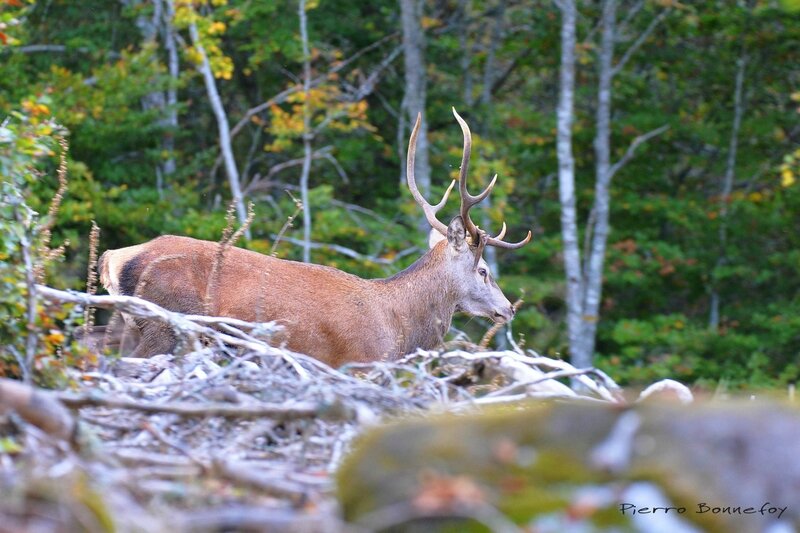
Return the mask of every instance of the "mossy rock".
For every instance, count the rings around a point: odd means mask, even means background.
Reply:
[[[776,521],[800,526],[800,412],[779,403],[728,402],[685,406],[670,404],[644,404],[627,409],[601,404],[567,403],[551,404],[531,403],[467,414],[446,414],[396,422],[370,431],[361,437],[338,473],[338,495],[346,519],[372,529],[388,529],[393,531],[468,530],[480,531],[513,524],[554,531],[579,524],[586,530],[640,531],[668,527],[698,528],[709,531],[761,531]]]

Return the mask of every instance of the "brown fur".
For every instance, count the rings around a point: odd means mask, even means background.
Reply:
[[[438,344],[448,329],[457,303],[446,297],[448,282],[438,272],[437,265],[442,262],[446,244],[444,240],[405,272],[386,280],[365,280],[329,267],[283,260],[234,247],[226,250],[220,270],[221,286],[214,306],[216,314],[245,320],[276,321],[287,328],[289,349],[312,355],[329,364],[336,365],[351,361],[367,361],[383,358],[394,358],[418,347],[431,348]],[[135,294],[174,311],[202,314],[207,286],[218,244],[179,236],[163,236],[137,247],[136,253],[130,253],[130,248],[106,251],[100,261],[101,281],[112,294]],[[148,356],[173,350],[175,341],[171,333],[156,323],[136,320],[143,340],[133,355]],[[173,261],[162,261],[166,254],[175,257]],[[423,275],[429,283],[419,283]],[[148,267],[158,262],[158,269]]]

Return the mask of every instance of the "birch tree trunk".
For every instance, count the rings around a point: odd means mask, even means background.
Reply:
[[[558,134],[559,186],[561,206],[562,234],[567,282],[566,292],[568,336],[572,363],[578,368],[592,366],[602,289],[605,254],[610,228],[610,187],[613,176],[631,159],[638,146],[666,130],[668,126],[663,126],[636,137],[621,158],[612,164],[611,159],[611,113],[613,78],[670,12],[669,7],[655,17],[629,48],[617,64],[613,62],[617,25],[616,18],[617,0],[604,0],[602,5],[601,26],[601,41],[598,60],[598,80],[595,141],[596,175],[594,202],[586,227],[585,238],[584,265],[581,261],[578,239],[571,133],[574,108],[575,28],[576,7],[574,1],[556,0],[562,12],[562,29],[561,85],[558,112]]]
[[[459,28],[458,33],[461,50],[460,66],[462,71],[462,79],[463,97],[464,103],[467,108],[471,108],[474,102],[473,91],[473,81],[471,69],[472,51],[472,47],[469,37],[469,28],[470,0],[459,0],[458,8],[459,16],[458,20]]]
[[[420,129],[417,140],[415,173],[418,186],[425,197],[430,196],[431,172],[429,160],[429,153],[428,130],[425,110],[426,96],[426,72],[424,54],[425,40],[421,25],[422,9],[422,2],[418,0],[400,0],[400,4],[402,24],[405,76],[405,109],[408,114],[408,124],[414,124],[418,113],[422,116]],[[420,220],[420,228],[426,235],[430,228],[424,216]]]
[[[720,211],[719,216],[720,220],[719,239],[720,253],[715,265],[715,270],[723,266],[726,262],[727,244],[727,233],[728,205],[733,186],[737,156],[739,133],[744,108],[743,97],[743,90],[746,66],[746,57],[743,49],[737,61],[734,90],[734,114],[723,182],[720,198]],[[718,286],[716,276],[712,274],[711,285],[711,292],[709,306],[709,328],[716,331],[719,327],[721,299]]]
[[[306,5],[305,0],[299,0],[298,9],[303,56],[303,88],[304,94],[303,117],[303,142],[304,154],[301,173],[300,184],[303,213],[303,262],[310,263],[311,239],[311,230],[312,224],[309,197],[309,180],[312,157],[312,140],[313,136],[311,131],[309,101],[311,78],[310,55],[307,28]]]
[[[561,12],[561,30],[560,86],[557,113],[557,151],[563,251],[566,279],[567,328],[572,364],[578,368],[590,366],[592,362],[579,353],[574,348],[580,346],[582,316],[581,307],[582,281],[576,207],[574,162],[571,130],[574,118],[575,51],[576,39],[576,22],[577,10],[574,0],[558,0],[557,4]]]
[[[177,103],[177,85],[179,77],[179,58],[174,25],[174,7],[173,0],[164,0],[166,8],[166,14],[163,27],[163,39],[167,54],[167,62],[170,84],[166,91],[167,99],[167,112],[166,123],[169,130],[163,141],[163,145],[169,156],[164,162],[162,169],[165,176],[174,175],[176,168],[176,163],[174,155],[175,141],[175,134],[178,128]]]
[[[580,341],[576,351],[577,358],[582,362],[581,366],[591,366],[595,345],[597,323],[599,319],[599,305],[602,294],[602,283],[606,244],[610,229],[609,225],[611,168],[610,155],[610,125],[614,46],[616,22],[616,0],[604,0],[601,19],[602,33],[599,60],[598,86],[596,116],[596,133],[594,143],[596,163],[596,179],[593,209],[594,219],[590,220],[587,232],[591,231],[591,246],[583,278],[583,287],[581,319],[582,330]]]
[[[229,122],[217,88],[215,79],[211,69],[207,54],[201,42],[196,24],[192,23],[189,27],[191,39],[194,47],[202,59],[199,69],[203,77],[211,106],[217,121],[221,151],[238,218],[240,224],[244,225],[247,218],[247,214],[241,190],[239,174],[234,157],[231,140]],[[244,233],[246,240],[251,240],[251,235],[248,227]]]

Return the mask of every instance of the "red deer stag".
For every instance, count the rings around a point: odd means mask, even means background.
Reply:
[[[460,214],[446,226],[435,215],[444,205],[456,181],[452,182],[439,203],[431,206],[423,197],[415,184],[414,165],[419,116],[410,138],[407,159],[407,183],[412,194],[432,227],[429,251],[408,268],[387,279],[363,279],[330,267],[284,260],[235,247],[226,250],[217,267],[219,285],[209,309],[205,300],[220,244],[177,236],[162,236],[140,245],[105,252],[99,260],[100,279],[110,294],[139,296],[166,308],[185,313],[225,316],[251,321],[276,321],[285,327],[289,349],[310,355],[330,365],[397,358],[418,348],[431,349],[439,344],[450,327],[453,314],[459,311],[503,322],[510,320],[515,311],[494,280],[481,254],[486,245],[516,250],[531,240],[531,232],[519,243],[504,242],[505,223],[500,234],[492,238],[472,222],[468,211],[490,193],[498,176],[477,197],[468,193],[466,183],[471,147],[471,132],[461,117],[453,110],[463,132],[464,144],[459,180]],[[174,350],[177,341],[170,329],[155,322],[125,317],[125,334],[139,338],[133,356],[146,357]]]

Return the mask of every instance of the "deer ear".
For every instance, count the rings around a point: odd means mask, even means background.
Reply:
[[[447,239],[450,246],[457,250],[461,250],[466,244],[466,230],[462,218],[458,216],[451,220],[447,230]]]

